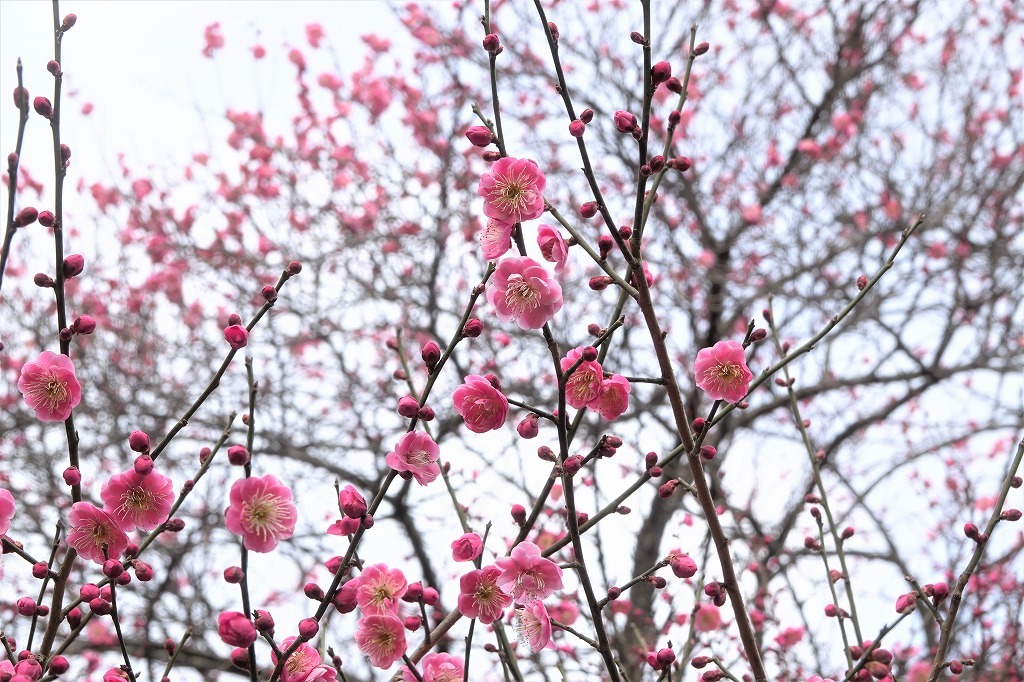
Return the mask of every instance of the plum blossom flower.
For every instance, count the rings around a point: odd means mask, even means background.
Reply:
[[[598,411],[605,420],[614,420],[626,411],[631,390],[631,386],[627,378],[617,373],[603,380],[601,391],[597,399],[589,404],[590,408]]]
[[[373,666],[382,669],[388,669],[405,653],[406,641],[402,621],[394,615],[368,615],[358,620],[356,626],[355,640],[360,651],[367,656]]]
[[[137,528],[144,531],[149,531],[154,529],[168,517],[173,501],[173,485],[171,479],[155,472],[140,476],[133,468],[125,472],[112,476],[104,485],[101,491],[104,508],[119,524],[122,530],[129,531]]]
[[[76,377],[73,363],[67,356],[44,350],[34,361],[26,363],[22,368],[18,382],[18,387],[29,407],[34,410],[38,419],[44,422],[64,421],[69,417],[72,411],[81,401],[81,387]]]
[[[564,238],[556,229],[549,225],[541,224],[538,230],[537,242],[544,260],[555,263],[555,273],[561,273],[565,266],[568,254],[568,246]]]
[[[494,260],[505,254],[511,248],[511,236],[515,226],[514,222],[501,220],[493,218],[489,218],[479,237],[484,258],[488,260]]]
[[[562,589],[562,570],[555,562],[541,556],[541,549],[533,542],[525,541],[517,545],[508,557],[499,558],[494,564],[502,571],[496,582],[500,588],[515,599],[517,603],[525,603],[535,600],[542,600],[556,591]]]
[[[491,171],[481,177],[478,187],[478,195],[484,198],[484,212],[486,216],[500,220],[516,223],[540,217],[544,210],[544,199],[542,194],[546,184],[546,178],[533,160],[504,157],[495,162],[491,167]]]
[[[79,502],[73,504],[69,516],[71,528],[66,542],[85,559],[90,559],[102,564],[108,558],[116,558],[124,552],[128,544],[128,537],[120,528],[118,522],[111,516],[91,503]],[[107,551],[105,556],[104,545]]]
[[[334,668],[324,664],[316,648],[303,641],[298,647],[286,660],[282,672],[282,682],[335,682],[338,674]],[[282,651],[290,647],[296,637],[288,637],[279,645]],[[272,651],[271,657],[276,666],[279,657]]]
[[[519,636],[521,642],[528,645],[533,652],[538,652],[547,647],[551,644],[552,626],[547,610],[542,601],[534,600],[521,608],[516,609],[517,624],[515,628]]]
[[[498,318],[504,321],[514,321],[522,330],[541,329],[561,308],[563,303],[562,290],[557,281],[553,280],[546,269],[535,261],[527,257],[510,257],[500,261],[487,284],[486,297],[493,307]]]
[[[722,620],[718,607],[710,604],[701,604],[694,614],[694,628],[696,632],[708,632],[722,628]]]
[[[698,353],[694,366],[694,370],[697,386],[705,391],[711,400],[725,400],[729,402],[736,402],[742,399],[746,394],[750,383],[753,379],[753,374],[746,365],[744,350],[738,342],[730,340],[724,340],[716,343],[713,347],[701,349]]]
[[[566,394],[566,402],[575,409],[580,409],[598,401],[601,394],[603,383],[603,371],[601,365],[595,360],[588,360],[582,362],[567,379],[565,388]],[[581,346],[568,352],[565,358],[562,358],[560,362],[563,372],[567,370],[580,359],[584,351]]]
[[[388,453],[385,460],[387,465],[407,478],[412,477],[421,485],[425,485],[435,480],[440,474],[440,468],[438,464],[439,454],[439,448],[427,432],[417,431],[411,431],[403,435],[396,444],[394,450]]]
[[[14,498],[12,494],[9,490],[0,487],[0,535],[4,535],[10,528],[11,524],[11,520],[14,515],[16,510],[16,506]]]
[[[297,518],[297,510],[293,503],[291,490],[272,474],[264,476],[240,479],[233,484],[230,493],[230,504],[225,513],[227,529],[243,539],[243,544],[247,550],[264,553],[272,551],[280,540],[287,539],[293,534]]]
[[[407,580],[400,569],[393,569],[384,564],[375,564],[364,569],[357,580],[356,599],[358,607],[367,615],[380,615],[397,614],[399,599],[406,593],[408,586]]]
[[[462,657],[440,652],[433,652],[425,655],[420,664],[420,672],[423,682],[464,682],[464,662]],[[405,666],[402,670],[402,682],[415,682],[417,677]]]
[[[257,637],[257,633],[254,623],[244,614],[237,611],[226,611],[220,613],[218,617],[218,634],[225,643],[231,646],[245,648],[254,643]]]
[[[483,541],[476,533],[466,533],[452,542],[451,546],[453,558],[456,562],[474,561],[481,553],[483,548]]]
[[[508,399],[484,377],[479,375],[470,375],[465,378],[464,383],[453,391],[453,402],[455,408],[465,421],[467,428],[476,433],[482,433],[501,428],[507,419],[508,411]]]
[[[512,597],[501,590],[497,585],[497,581],[501,574],[501,569],[493,565],[489,565],[469,572],[460,578],[460,595],[458,601],[458,609],[466,618],[478,618],[481,623],[487,625],[503,617],[504,610],[512,603]]]

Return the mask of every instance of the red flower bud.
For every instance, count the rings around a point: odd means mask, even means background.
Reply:
[[[716,455],[717,451],[715,447],[709,445],[705,445],[700,448],[700,456],[705,459],[709,460],[713,459]]]
[[[580,470],[583,461],[583,457],[579,455],[574,455],[567,458],[563,464],[563,469],[568,476],[573,476]]]
[[[671,160],[670,164],[672,168],[680,172],[684,172],[690,169],[692,165],[692,163],[688,156],[678,156]]]
[[[637,125],[637,119],[632,113],[620,110],[615,112],[613,119],[615,124],[616,130],[621,133],[631,133]]]
[[[54,214],[49,211],[41,211],[38,216],[38,220],[39,224],[45,227],[52,228],[55,224],[56,220]]]
[[[81,477],[80,470],[76,467],[72,466],[65,469],[63,473],[63,478],[66,484],[70,486],[80,485]]]
[[[88,315],[82,315],[75,319],[71,327],[71,331],[76,334],[85,335],[92,334],[95,330],[96,326],[96,322],[94,318]]]
[[[77,17],[74,13],[70,13],[64,17],[60,28],[63,33],[69,30],[77,23]]]
[[[230,463],[235,466],[243,466],[250,461],[250,453],[244,446],[235,444],[229,447],[227,456]]]
[[[15,217],[13,223],[15,228],[23,227],[31,224],[36,221],[40,213],[33,207],[25,207]]]
[[[539,430],[538,425],[539,419],[538,415],[531,413],[522,419],[518,425],[517,430],[520,436],[525,439],[531,439],[537,437]]]
[[[672,77],[667,80],[665,84],[667,89],[671,92],[678,94],[682,94],[682,84],[680,80],[676,77]],[[672,113],[678,113],[673,111]],[[678,123],[678,120],[675,122]]]
[[[63,274],[65,279],[70,279],[82,273],[84,269],[84,257],[79,254],[72,254],[63,259]]]
[[[339,497],[339,502],[341,510],[348,518],[359,519],[367,515],[368,507],[364,497],[350,485],[346,485],[340,492]]]
[[[645,40],[643,35],[636,31],[630,32],[630,37],[631,41],[637,44],[641,45],[645,44]]]
[[[248,342],[248,338],[249,334],[246,328],[237,324],[225,327],[224,334],[225,339],[233,349],[237,350],[246,346]]]
[[[261,293],[262,298],[267,302],[272,303],[276,301],[278,297],[278,293],[274,286],[267,285],[262,288]]]
[[[152,458],[148,454],[144,454],[137,457],[133,464],[133,469],[139,476],[145,476],[152,472],[154,465]]]
[[[289,262],[287,269],[287,271],[290,275],[294,276],[300,273],[302,269],[302,263],[296,260],[294,260]]]
[[[440,359],[441,353],[437,343],[429,341],[421,348],[421,357],[428,369],[432,370],[436,366]]]
[[[472,126],[466,130],[465,135],[474,146],[482,148],[489,146],[494,141],[494,137],[489,129],[484,126]]]
[[[403,624],[406,629],[412,632],[417,631],[421,627],[422,623],[422,618],[419,616],[410,616],[404,619]]]
[[[1002,512],[999,518],[1004,521],[1009,521],[1014,522],[1020,520],[1022,516],[1022,511],[1015,509],[1009,509]]]
[[[672,73],[671,64],[666,61],[659,61],[652,68],[651,76],[654,83],[656,85],[663,83],[671,77]]]
[[[492,33],[485,36],[482,42],[483,49],[492,54],[498,54],[502,50],[500,41],[497,35]]]
[[[33,99],[33,107],[37,114],[47,119],[51,118],[53,114],[53,110],[52,105],[49,99],[42,96],[40,96]]]
[[[418,414],[420,407],[416,399],[411,396],[404,396],[398,400],[398,412],[402,417],[410,418],[418,416]]]
[[[301,638],[305,640],[309,640],[316,636],[319,630],[319,624],[316,618],[305,618],[300,621],[298,631]]]
[[[481,320],[477,318],[471,318],[466,323],[463,329],[463,335],[468,338],[477,338],[482,332],[483,328],[483,324]]]
[[[697,57],[708,52],[710,47],[708,42],[704,41],[695,46],[694,53]]]
[[[581,205],[579,210],[582,217],[586,218],[590,218],[598,213],[598,204],[592,201],[591,202],[587,202]]]
[[[569,132],[571,136],[578,138],[583,136],[586,127],[584,122],[578,119],[572,121],[569,125]]]
[[[50,60],[47,64],[46,68],[48,72],[55,77],[60,77],[62,73],[58,62],[54,60]]]
[[[682,579],[687,579],[695,575],[698,570],[697,564],[692,558],[687,555],[674,555],[673,553],[670,557],[669,565],[675,576]]]
[[[433,420],[435,416],[434,410],[428,406],[424,406],[419,408],[417,412],[417,416],[421,421],[428,422]]]
[[[27,89],[23,87],[16,87],[13,92],[14,102],[18,109],[27,108],[28,104],[29,93]],[[9,155],[8,160],[9,165],[13,165],[11,161],[11,157]],[[15,158],[14,163],[17,164],[17,158],[15,154]]]
[[[511,508],[511,515],[514,522],[518,525],[522,526],[526,521],[526,508],[519,504],[514,504]]]

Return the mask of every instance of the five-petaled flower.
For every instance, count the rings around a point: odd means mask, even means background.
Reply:
[[[561,287],[539,263],[527,257],[509,257],[499,262],[486,287],[486,297],[493,307],[498,318],[504,321],[514,321],[522,329],[540,329],[561,309],[563,302]]]
[[[511,236],[515,226],[514,222],[501,220],[489,217],[479,237],[484,258],[488,260],[494,260],[505,254],[511,246]]]
[[[603,384],[603,370],[600,364],[595,360],[584,360],[568,377],[565,383],[566,401],[572,408],[579,409],[593,404],[596,408],[601,395]],[[584,348],[580,347],[570,350],[560,362],[562,372],[566,371],[582,357]]]
[[[81,387],[76,377],[73,363],[67,356],[43,350],[36,360],[26,363],[22,368],[18,382],[18,387],[29,407],[34,410],[38,419],[44,422],[65,421],[81,400]]]
[[[505,423],[508,413],[508,399],[484,377],[477,375],[470,375],[465,378],[464,383],[453,391],[453,403],[455,408],[465,421],[467,428],[476,433],[482,433],[500,428]]]
[[[743,347],[737,341],[724,340],[716,343],[713,347],[701,349],[698,353],[694,366],[696,385],[705,391],[711,400],[725,400],[729,402],[736,402],[742,399],[746,394],[750,383],[753,379],[753,374],[747,366]]]
[[[540,224],[538,230],[537,242],[544,260],[555,263],[555,273],[561,273],[565,267],[568,255],[568,245],[564,238],[554,227],[544,224]]]
[[[149,531],[154,529],[167,518],[173,502],[173,485],[171,479],[153,471],[145,475],[138,474],[133,468],[125,472],[113,475],[104,485],[101,491],[104,508],[118,523],[122,530],[129,531],[137,528],[144,531]]]
[[[337,671],[332,667],[322,663],[322,659],[316,648],[303,641],[298,647],[287,659],[282,668],[282,682],[335,682],[337,678]],[[284,639],[279,648],[283,651],[288,649],[296,638],[289,637]],[[277,654],[272,652],[271,657],[276,666],[278,659]]]
[[[478,193],[484,200],[484,212],[486,216],[500,220],[516,223],[536,218],[543,213],[545,204],[543,194],[546,182],[544,175],[533,160],[505,157],[496,161],[491,167],[491,171],[481,177],[478,188]]]
[[[463,658],[442,652],[433,652],[425,655],[420,664],[420,676],[423,682],[464,682],[464,663]],[[407,666],[402,668],[402,682],[417,682],[417,678]]]
[[[227,530],[243,538],[245,549],[263,553],[272,551],[280,540],[289,538],[293,534],[297,518],[297,510],[293,503],[291,490],[272,474],[263,476],[240,479],[233,484],[230,493],[230,504],[225,513]]]
[[[388,669],[405,653],[406,643],[403,624],[399,618],[391,614],[387,615],[369,615],[359,619],[356,624],[355,640],[360,651],[367,656],[373,666],[382,669]]]
[[[394,450],[388,453],[385,459],[387,465],[405,478],[415,478],[420,485],[425,485],[435,480],[440,474],[440,468],[438,464],[439,454],[439,448],[428,433],[420,431],[411,431],[403,435],[396,444]]]
[[[479,569],[473,570],[461,577],[460,582],[460,595],[458,599],[458,609],[466,618],[478,618],[481,623],[486,625],[502,618],[504,611],[512,602],[512,597],[501,590],[498,586],[497,582],[502,573],[500,569],[492,564]]]
[[[552,632],[550,617],[544,604],[539,600],[534,600],[515,611],[517,619],[516,630],[521,642],[529,646],[533,652],[538,652],[550,645]]]
[[[92,560],[102,564],[109,558],[114,559],[120,556],[128,546],[128,538],[117,522],[112,516],[90,503],[84,502],[73,503],[69,516],[70,530],[67,540],[68,545],[74,548],[82,558]]]
[[[592,409],[598,411],[603,418],[609,420],[614,420],[626,411],[631,390],[631,385],[624,375],[614,374],[604,379],[599,397],[588,405]]]
[[[396,568],[390,568],[384,564],[376,564],[365,568],[358,578],[353,581],[357,583],[356,592],[356,601],[358,606],[365,615],[377,615],[398,614],[398,601],[406,592],[408,588],[407,580],[401,570]]]
[[[510,556],[497,559],[495,565],[502,571],[496,582],[502,590],[513,597],[517,603],[524,604],[534,600],[542,600],[562,588],[562,570],[555,562],[541,556],[541,549],[534,542],[525,541],[520,543],[511,551]]]

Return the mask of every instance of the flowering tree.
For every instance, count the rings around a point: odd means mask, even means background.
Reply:
[[[1022,680],[1020,480],[1024,167],[1019,10],[1012,4],[969,8],[877,1],[805,11],[774,1],[712,3],[691,15],[677,3],[463,4],[436,14],[412,4],[397,11],[411,47],[400,53],[385,36],[365,36],[366,59],[353,70],[332,64],[320,23],[282,57],[294,65],[297,106],[288,130],[269,129],[260,111],[229,109],[224,147],[197,151],[180,176],[159,177],[123,163],[123,179],[110,185],[70,166],[72,141],[61,139],[63,70],[74,68],[74,16],[54,11],[53,95],[17,76],[18,144],[8,159],[8,211],[0,274],[3,322],[0,523],[5,559],[1,680],[243,677],[253,680],[485,679]],[[50,124],[55,170],[52,185],[21,166],[21,139]],[[255,60],[278,57],[262,46],[227,46],[216,25],[206,28],[206,55],[251,48]],[[960,50],[966,37],[989,50]]]

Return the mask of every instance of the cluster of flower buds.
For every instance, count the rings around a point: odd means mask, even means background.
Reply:
[[[853,659],[857,661],[866,658],[866,662],[862,665],[861,669],[852,679],[860,681],[885,678],[891,674],[890,666],[893,660],[893,655],[891,651],[881,648],[872,648],[874,643],[867,639],[860,646],[851,644],[850,651]]]
[[[709,597],[715,605],[721,607],[727,602],[727,592],[726,588],[722,583],[715,581],[710,582],[706,583],[703,589],[705,595]]]
[[[624,134],[631,134],[637,141],[643,136],[643,132],[634,114],[620,110],[615,112],[613,118],[615,125],[617,131]]]
[[[648,652],[647,657],[648,665],[654,669],[660,671],[669,670],[676,659],[674,651],[669,648],[662,648],[656,652],[652,651]]]

